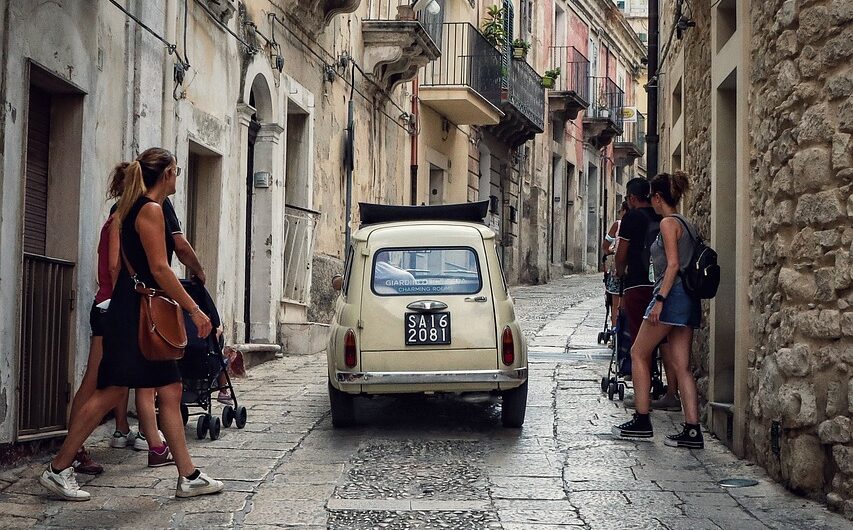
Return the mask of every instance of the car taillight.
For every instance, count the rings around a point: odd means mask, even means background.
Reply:
[[[502,359],[504,364],[508,366],[512,365],[515,359],[514,340],[512,331],[510,327],[506,327],[503,332],[502,337]]]
[[[347,367],[352,368],[357,364],[357,358],[356,337],[353,330],[349,329],[345,334],[344,343],[344,359]]]

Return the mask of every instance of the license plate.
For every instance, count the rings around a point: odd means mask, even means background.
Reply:
[[[406,345],[439,345],[450,344],[451,340],[451,333],[450,312],[437,312],[435,313],[405,313],[405,331]]]

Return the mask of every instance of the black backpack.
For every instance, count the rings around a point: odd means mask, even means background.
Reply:
[[[693,241],[693,251],[687,267],[680,272],[684,288],[688,295],[695,299],[713,299],[717,293],[720,281],[720,268],[718,264],[718,254],[710,246],[706,245],[702,238],[694,234],[689,225],[680,216],[673,216],[682,223]]]

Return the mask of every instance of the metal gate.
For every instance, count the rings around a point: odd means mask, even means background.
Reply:
[[[25,253],[23,263],[23,293],[21,307],[21,329],[19,382],[20,386],[18,439],[34,438],[65,431],[68,406],[70,399],[69,368],[69,357],[70,317],[72,308],[74,263],[32,254]]]

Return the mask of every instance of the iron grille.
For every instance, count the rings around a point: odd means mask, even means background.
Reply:
[[[588,117],[599,118],[608,118],[621,132],[623,125],[622,109],[624,105],[624,93],[613,80],[606,77],[590,77],[591,100],[588,111]]]
[[[468,86],[489,101],[499,107],[500,101],[501,67],[502,59],[500,54],[472,24],[456,22],[443,24],[441,47],[441,57],[427,64],[423,71],[421,86]]]
[[[70,399],[69,370],[70,357],[69,338],[73,291],[73,263],[38,255],[25,253],[23,260],[23,283],[19,377],[20,389],[18,438],[24,438],[56,433],[66,429],[66,418]]]
[[[573,92],[585,102],[589,102],[589,60],[573,46],[552,46],[551,51],[551,69],[560,68],[560,73],[555,82],[554,91],[563,92]]]

